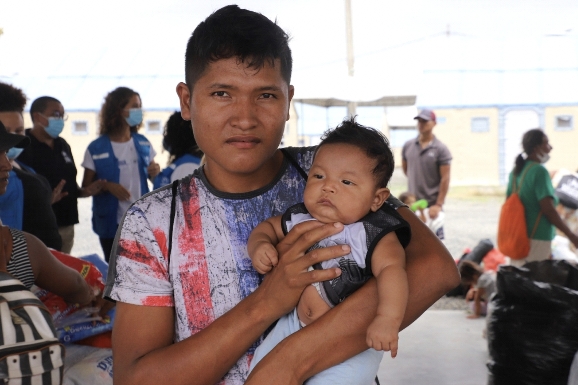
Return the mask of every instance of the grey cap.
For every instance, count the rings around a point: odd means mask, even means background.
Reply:
[[[436,117],[434,112],[432,110],[426,109],[422,109],[414,119],[422,119],[428,121],[436,121]]]

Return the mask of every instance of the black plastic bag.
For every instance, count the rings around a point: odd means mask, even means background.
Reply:
[[[524,267],[501,266],[497,275],[497,292],[491,302],[491,313],[488,324],[488,338],[490,358],[488,365],[490,372],[489,385],[545,385],[566,385],[573,357],[578,350],[578,269],[564,261],[553,261],[528,262]]]

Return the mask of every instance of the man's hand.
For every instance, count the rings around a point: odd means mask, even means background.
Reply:
[[[279,257],[278,265],[267,274],[263,282],[257,290],[268,293],[263,300],[273,302],[269,305],[277,309],[273,313],[285,314],[295,307],[305,287],[315,282],[333,279],[341,274],[341,270],[337,268],[324,270],[316,270],[308,271],[309,267],[320,262],[346,255],[350,252],[350,247],[341,245],[318,249],[304,253],[317,242],[341,231],[344,226],[340,223],[323,224],[316,221],[307,221],[294,227],[277,246]]]
[[[55,188],[53,189],[51,199],[51,204],[57,203],[59,201],[63,198],[68,195],[68,192],[62,192],[63,187],[65,186],[66,182],[65,180],[61,180]]]
[[[429,207],[429,215],[431,219],[436,219],[442,209],[442,206],[437,204],[435,204]]]

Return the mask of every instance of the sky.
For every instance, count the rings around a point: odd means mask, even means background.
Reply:
[[[345,20],[345,0],[237,0],[239,6],[257,11],[274,20],[290,35],[294,62],[293,79],[296,98],[322,97],[340,94],[366,101],[387,95],[417,95],[419,104],[424,74],[433,71],[459,71],[526,70],[555,67],[577,69],[577,50],[555,49],[571,42],[578,46],[578,0],[351,0],[356,87],[350,87],[345,80],[347,75]],[[231,2],[212,0],[104,0],[98,1],[58,0],[0,0],[0,80],[22,87],[31,99],[43,94],[64,95],[68,108],[99,108],[103,95],[121,83],[131,86],[143,94],[150,93],[142,103],[165,108],[178,108],[174,86],[184,78],[183,60],[186,43],[195,26],[212,12]],[[304,111],[314,124],[303,129],[310,133],[318,133],[343,115],[343,108],[330,112],[308,106]],[[377,119],[380,114],[367,109],[368,119]]]

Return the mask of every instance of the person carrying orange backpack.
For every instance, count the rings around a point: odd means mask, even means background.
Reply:
[[[519,154],[515,162],[515,166],[509,177],[507,192],[507,197],[517,192],[524,208],[527,235],[530,242],[527,256],[517,259],[512,259],[511,265],[520,266],[528,262],[549,259],[551,254],[551,242],[555,235],[555,227],[565,234],[572,243],[578,247],[578,235],[572,232],[563,221],[555,209],[557,198],[548,172],[543,165],[550,159],[549,153],[554,148],[550,145],[547,135],[540,129],[532,129],[525,133],[522,140],[523,153]],[[527,246],[522,244],[521,248]]]

